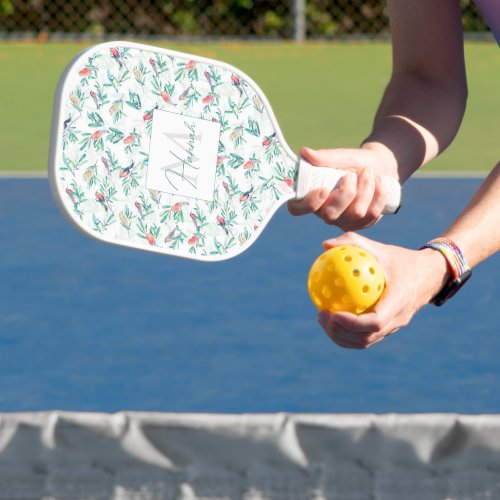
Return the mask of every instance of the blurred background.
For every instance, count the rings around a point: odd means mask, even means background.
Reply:
[[[53,97],[59,77],[70,60],[88,46],[104,40],[124,39],[157,45],[227,62],[249,74],[267,94],[289,146],[296,151],[303,145],[319,148],[332,147],[357,147],[370,132],[374,114],[391,72],[391,51],[385,0],[176,0],[172,1],[156,0],[0,0],[0,109],[5,119],[0,121],[0,172],[46,172]],[[500,123],[499,115],[492,99],[496,96],[500,68],[497,45],[471,0],[461,0],[469,90],[468,109],[458,136],[451,146],[435,160],[424,167],[422,171],[488,171],[498,161],[496,144],[484,130],[498,130]]]
[[[385,2],[378,0],[209,0],[156,0],[107,0],[101,1],[83,0],[0,0],[0,38],[103,38],[122,34],[139,37],[226,37],[298,39],[311,38],[331,39],[346,36],[385,36],[388,31],[388,22],[385,12]],[[471,0],[462,0],[463,22],[467,34],[484,35],[488,30]]]

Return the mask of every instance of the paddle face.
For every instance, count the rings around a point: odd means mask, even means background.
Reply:
[[[49,177],[55,198],[68,219],[85,234],[106,242],[198,260],[223,260],[239,254],[253,243],[279,206],[294,196],[297,158],[286,145],[267,99],[251,79],[235,68],[219,62],[157,48],[124,42],[100,44],[84,52],[69,65],[59,84],[55,102],[50,153]]]

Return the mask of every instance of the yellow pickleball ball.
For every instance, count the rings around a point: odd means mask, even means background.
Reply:
[[[377,302],[385,289],[385,279],[382,267],[375,257],[365,250],[355,246],[339,246],[328,250],[318,257],[311,267],[308,278],[308,290],[314,304],[321,310],[325,309],[333,312],[346,311],[358,314],[368,312]]]

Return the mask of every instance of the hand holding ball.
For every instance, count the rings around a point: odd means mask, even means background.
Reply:
[[[309,273],[308,284],[309,293],[314,304],[320,309],[324,309],[333,312],[347,311],[357,314],[368,312],[378,301],[385,287],[385,280],[383,270],[380,264],[370,253],[363,249],[355,246],[344,246],[332,248],[323,253],[313,264]]]

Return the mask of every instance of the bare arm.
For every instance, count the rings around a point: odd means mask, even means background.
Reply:
[[[500,161],[490,173],[460,216],[455,221],[443,234],[457,243],[462,250],[470,265],[474,266],[500,250]]]
[[[467,93],[459,8],[458,0],[388,0],[393,36],[393,73],[375,118],[372,132],[360,150],[331,150],[331,157],[337,161],[347,151],[342,160],[345,164],[366,161],[366,154],[372,154],[373,168],[379,173],[396,175],[403,182],[420,166],[433,158],[447,147],[457,132],[464,113]],[[326,248],[349,243],[359,244],[376,255],[385,269],[388,285],[381,300],[372,312],[358,316],[348,313],[321,312],[318,319],[328,335],[340,346],[352,348],[363,348],[371,346],[407,324],[418,310],[430,301],[451,277],[449,266],[442,254],[431,249],[413,250],[378,243],[353,233],[348,233],[324,243]],[[470,266],[474,266],[500,250],[500,162],[488,176],[462,213],[441,235],[454,241],[462,250]]]
[[[380,218],[385,202],[385,196],[378,179],[384,175],[394,176],[403,182],[419,167],[429,161],[446,148],[456,135],[466,107],[467,91],[459,0],[388,0],[388,5],[393,43],[393,72],[375,117],[372,131],[359,149],[327,149],[316,151],[304,149],[300,151],[305,159],[316,165],[350,169],[357,172],[359,176],[345,176],[337,188],[332,191],[316,190],[302,200],[289,202],[289,210],[294,216],[313,212],[330,224],[334,224],[345,230],[354,230],[369,226]]]
[[[459,129],[466,105],[467,89],[463,49],[462,29],[459,4],[458,0],[422,0],[416,1],[389,0],[388,5],[393,43],[393,69],[392,76],[375,117],[373,131],[364,143],[363,148],[373,148],[385,154],[389,164],[394,160],[398,176],[403,182],[420,166],[435,157],[450,144]]]

